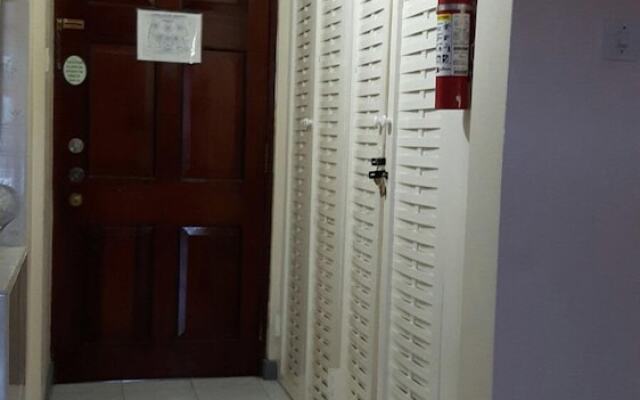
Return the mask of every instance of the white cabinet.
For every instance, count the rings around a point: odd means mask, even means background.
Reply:
[[[440,112],[435,110],[435,86],[436,0],[297,0],[294,15],[295,44],[293,62],[295,80],[292,84],[289,179],[289,238],[287,318],[283,375],[283,383],[296,400],[422,400],[454,398],[458,355],[460,281],[463,255],[468,145],[464,112]],[[386,197],[369,177],[373,158],[385,158],[389,176]]]

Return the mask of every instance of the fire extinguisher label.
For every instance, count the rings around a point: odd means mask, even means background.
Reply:
[[[441,77],[450,76],[469,76],[470,70],[470,62],[469,58],[470,48],[471,18],[470,14],[466,13],[462,13],[450,14],[438,14],[437,45],[437,76]]]
[[[437,65],[437,76],[453,76],[453,62],[452,58],[453,48],[453,40],[452,35],[453,31],[452,22],[452,14],[439,14],[437,18],[438,23],[437,26],[437,57],[436,61]]]

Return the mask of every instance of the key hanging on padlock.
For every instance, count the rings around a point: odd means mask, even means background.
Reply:
[[[384,170],[378,170],[374,171],[369,171],[369,178],[373,180],[376,185],[379,189],[380,195],[382,198],[386,197],[386,182],[388,178],[388,172]]]

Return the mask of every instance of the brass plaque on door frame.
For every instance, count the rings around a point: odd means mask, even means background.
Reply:
[[[81,19],[57,18],[57,31],[66,30],[85,30],[85,21]]]

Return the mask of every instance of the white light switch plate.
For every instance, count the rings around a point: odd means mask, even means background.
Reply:
[[[624,61],[631,62],[640,60],[640,29],[637,21],[630,19],[613,19],[605,22],[604,37],[603,44],[604,58],[613,61]]]

